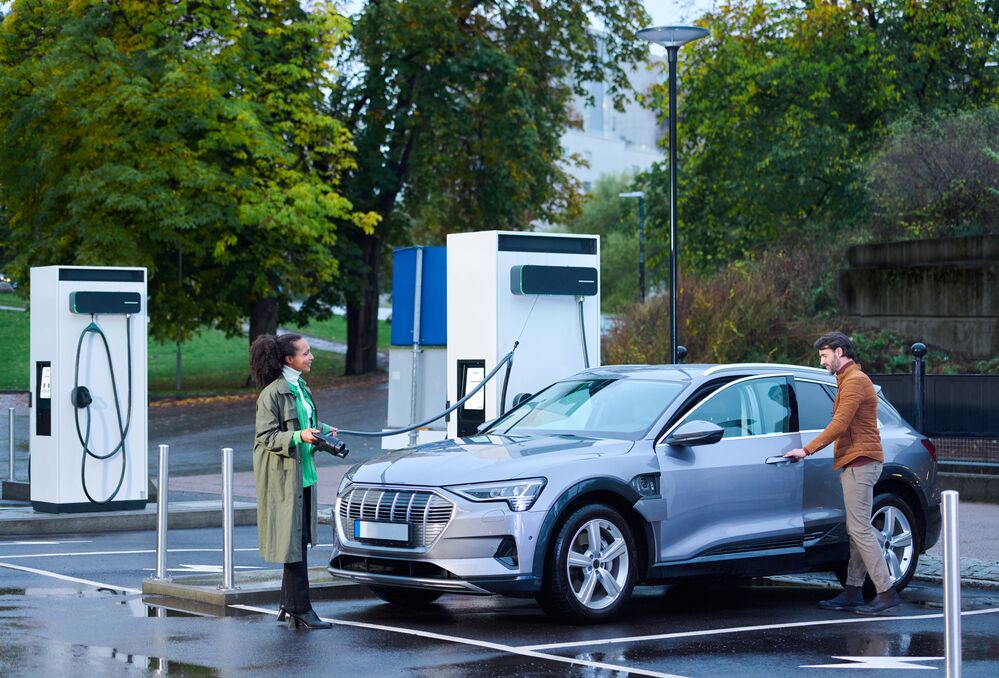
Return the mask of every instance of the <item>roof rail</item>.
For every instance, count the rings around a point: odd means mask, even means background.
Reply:
[[[719,372],[734,369],[759,368],[766,368],[789,369],[817,372],[824,374],[828,374],[827,370],[820,368],[796,365],[769,363],[738,363],[734,364],[715,365],[709,368],[702,373],[706,376]]]

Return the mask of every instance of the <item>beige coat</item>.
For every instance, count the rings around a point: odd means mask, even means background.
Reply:
[[[803,448],[808,454],[812,454],[834,441],[834,469],[840,469],[860,457],[864,457],[883,463],[883,452],[877,420],[877,405],[878,397],[872,382],[857,363],[852,363],[840,371],[836,376],[838,387],[834,402],[832,420],[823,431]]]
[[[256,486],[259,551],[266,561],[277,563],[290,563],[302,561],[302,513],[299,509],[303,500],[302,472],[298,446],[291,446],[293,432],[300,429],[294,397],[285,379],[278,378],[262,390],[257,400],[253,465]],[[316,492],[312,492],[310,519],[312,542],[316,540],[318,525]]]

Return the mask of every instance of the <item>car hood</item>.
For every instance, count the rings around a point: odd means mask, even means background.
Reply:
[[[353,483],[365,483],[442,486],[461,483],[482,482],[539,476],[554,467],[602,456],[626,454],[634,445],[634,441],[625,440],[588,438],[570,435],[530,436],[512,436],[482,435],[454,440],[446,440],[392,452],[362,464],[354,472]]]

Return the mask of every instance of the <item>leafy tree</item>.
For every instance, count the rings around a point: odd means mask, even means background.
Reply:
[[[356,285],[347,289],[348,374],[375,370],[378,276],[381,259],[389,245],[441,241],[448,232],[490,229],[523,229],[538,221],[551,221],[571,206],[577,188],[565,170],[560,137],[570,123],[571,97],[585,81],[608,81],[612,92],[623,97],[628,85],[621,63],[638,61],[646,50],[633,33],[648,21],[640,0],[581,0],[577,2],[441,2],[437,0],[371,0],[354,19],[354,30],[338,69],[341,75],[331,97],[332,108],[354,133],[359,168],[346,174],[342,190],[358,209],[378,212],[385,220],[374,235],[353,231],[338,255]],[[607,28],[600,38],[590,29],[594,17]]]
[[[909,110],[976,108],[994,102],[999,91],[999,74],[986,65],[995,60],[999,23],[999,3],[983,0],[839,2],[733,0],[701,18],[713,35],[680,50],[682,77],[679,127],[681,244],[685,262],[709,270],[777,242],[791,243],[838,234],[866,219],[865,177],[868,161],[884,139],[890,124]],[[668,224],[668,199],[651,201],[651,218],[658,224]],[[652,172],[649,182],[652,187],[667,186],[664,164]],[[668,94],[664,83],[653,100],[665,117]]]
[[[999,168],[988,146],[999,138],[999,107],[988,108],[946,116],[917,113],[906,116],[893,126],[891,139],[872,161],[869,189],[874,208],[873,223],[876,233],[881,237],[926,238],[999,232]]]
[[[316,2],[309,12],[288,0],[221,0],[198,2],[106,0],[16,0],[0,34],[0,201],[8,207],[6,245],[14,254],[12,269],[23,280],[30,266],[51,264],[140,265],[150,268],[150,304],[153,336],[170,337],[180,324],[186,333],[210,323],[236,335],[249,314],[252,334],[275,330],[279,311],[289,313],[289,301],[337,278],[337,262],[328,255],[337,238],[337,223],[370,233],[375,218],[355,212],[337,188],[339,178],[352,164],[349,134],[323,107],[326,68],[348,25],[326,2]]]

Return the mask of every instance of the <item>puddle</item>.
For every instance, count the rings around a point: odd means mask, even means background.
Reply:
[[[85,658],[110,659],[120,663],[154,671],[163,674],[173,671],[183,675],[193,675],[210,677],[222,675],[219,670],[206,666],[174,661],[165,658],[131,654],[120,652],[115,648],[78,644],[66,645],[75,659]]]

